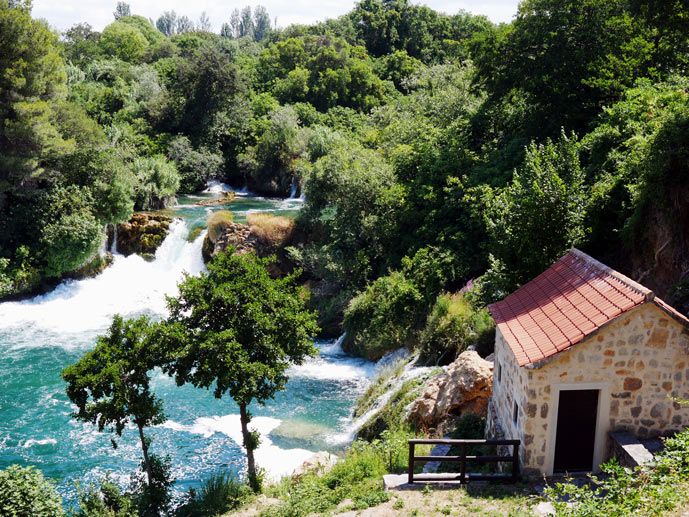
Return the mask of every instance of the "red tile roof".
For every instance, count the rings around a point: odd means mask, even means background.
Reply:
[[[579,250],[573,249],[540,275],[501,301],[490,305],[489,309],[498,327],[521,367],[545,359],[570,348],[607,323],[627,311],[641,304],[652,301],[672,317],[689,327],[689,319],[655,296],[652,291],[597,261]]]

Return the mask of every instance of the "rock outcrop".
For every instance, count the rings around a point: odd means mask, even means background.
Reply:
[[[230,203],[234,201],[236,197],[235,191],[226,191],[222,193],[221,197],[215,199],[211,199],[203,200],[194,203],[199,206],[204,206],[221,205]]]
[[[171,220],[169,216],[158,214],[135,213],[128,222],[122,223],[117,226],[117,251],[126,256],[136,253],[141,255],[145,258],[153,258],[157,248],[161,245],[167,234]]]
[[[293,478],[298,478],[309,472],[314,472],[318,474],[322,474],[328,471],[337,461],[337,456],[325,451],[320,451],[310,457],[301,465],[294,470],[292,474]]]
[[[428,380],[420,396],[412,405],[406,419],[424,428],[436,428],[448,417],[457,416],[469,412],[484,414],[486,410],[488,399],[492,394],[493,364],[479,356],[477,352],[470,350],[462,353],[452,364],[448,366],[446,371]]]
[[[256,253],[259,257],[266,257],[272,255],[276,255],[276,261],[267,268],[273,277],[278,277],[290,272],[292,267],[286,257],[284,250],[275,250],[273,246],[251,230],[248,225],[233,222],[228,224],[219,237],[213,243],[208,234],[204,240],[202,251],[204,259],[207,262],[219,253],[224,252],[230,247],[234,247],[238,254],[248,253],[252,251]]]

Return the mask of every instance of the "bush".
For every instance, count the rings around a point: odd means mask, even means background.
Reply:
[[[106,476],[101,482],[99,487],[91,483],[86,490],[79,492],[79,508],[74,517],[139,517],[133,500],[130,495],[122,493],[121,489]]]
[[[239,507],[252,493],[248,485],[241,483],[233,476],[229,474],[217,473],[206,480],[200,490],[196,491],[191,489],[189,495],[189,501],[178,509],[174,514],[179,517],[200,517],[220,515]]]
[[[93,213],[93,200],[88,190],[79,188],[75,186],[70,186],[66,188],[57,187],[51,190],[44,199],[44,204],[40,207],[41,212],[39,224],[41,228],[40,244],[43,251],[43,258],[45,262],[45,273],[49,276],[58,277],[64,272],[74,270],[83,264],[99,247],[103,234],[103,229]]]
[[[413,283],[400,272],[393,272],[387,276],[379,278],[364,291],[351,301],[345,312],[344,329],[347,333],[346,346],[358,354],[370,360],[376,360],[389,351],[410,345],[419,321],[419,316],[422,310],[423,297]]]
[[[204,148],[202,148],[198,151],[193,148],[189,139],[184,136],[178,136],[171,141],[168,148],[168,156],[176,163],[180,176],[180,192],[189,193],[201,190],[205,186],[209,179],[219,177],[223,164],[223,160],[222,156],[213,153]]]
[[[213,213],[209,218],[207,223],[208,227],[208,238],[213,245],[222,234],[226,228],[227,228],[233,223],[233,217],[232,212],[225,210],[221,210]]]
[[[294,220],[287,217],[274,215],[267,213],[252,213],[247,215],[246,219],[252,233],[264,242],[275,248],[280,247],[289,240],[293,232],[295,224]]]
[[[45,479],[40,471],[31,466],[27,467],[21,467],[17,465],[13,465],[0,472],[0,514],[15,517],[60,517],[64,515],[62,507],[62,500],[55,490],[51,482]]]
[[[457,355],[472,345],[485,354],[489,353],[494,337],[494,322],[489,313],[486,309],[475,309],[463,294],[441,294],[437,299],[428,317],[425,327],[420,335],[419,344],[420,358],[427,363],[440,364],[448,364],[454,360]]]

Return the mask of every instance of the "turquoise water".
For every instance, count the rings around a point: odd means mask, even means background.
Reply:
[[[164,294],[173,294],[183,271],[194,274],[204,269],[200,254],[202,235],[193,242],[186,241],[191,228],[202,223],[211,210],[231,209],[240,223],[249,211],[270,211],[286,214],[293,213],[301,206],[299,200],[272,200],[244,197],[227,206],[201,207],[194,205],[198,197],[180,198],[180,206],[171,211],[184,220],[175,221],[154,262],[144,262],[140,257],[116,255],[113,265],[97,278],[63,283],[54,292],[25,301],[0,303],[0,469],[12,464],[35,465],[55,481],[68,506],[75,501],[77,482],[94,481],[108,472],[124,487],[140,461],[140,445],[133,429],[126,429],[121,439],[70,418],[72,408],[65,394],[60,372],[64,367],[78,360],[95,342],[96,336],[105,331],[115,313],[131,316],[147,313],[159,318],[165,316]],[[351,436],[351,406],[375,370],[375,365],[343,354],[336,342],[317,342],[322,355],[292,370],[288,388],[265,407],[250,408],[255,417],[252,424],[264,437],[256,455],[258,464],[274,478],[288,473],[316,450],[340,448]],[[221,469],[241,473],[245,467],[236,405],[229,399],[216,400],[210,392],[186,386],[180,388],[161,372],[153,372],[153,387],[164,403],[167,422],[149,431],[154,453],[171,456],[176,495],[198,485],[204,477]],[[118,449],[111,447],[110,438],[117,438]]]

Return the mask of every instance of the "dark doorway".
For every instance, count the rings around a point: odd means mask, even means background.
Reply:
[[[554,464],[553,472],[569,472],[592,471],[593,461],[599,394],[599,390],[560,390],[556,435]]]

